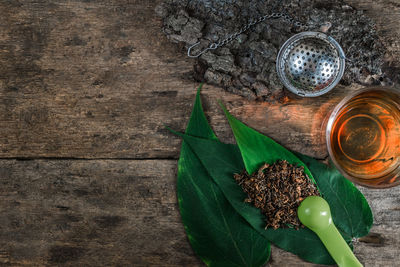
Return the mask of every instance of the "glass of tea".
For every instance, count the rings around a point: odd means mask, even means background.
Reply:
[[[331,159],[344,176],[354,182],[364,186],[378,188],[384,188],[394,186],[400,184],[400,89],[381,87],[374,87],[361,90],[354,93],[343,99],[335,108],[331,114],[327,123],[326,136],[328,151]]]

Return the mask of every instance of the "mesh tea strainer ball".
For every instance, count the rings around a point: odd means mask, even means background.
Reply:
[[[286,88],[297,95],[309,97],[319,96],[326,93],[336,86],[342,77],[345,69],[345,56],[343,51],[339,44],[331,37],[319,32],[302,32],[293,36],[286,41],[281,48],[278,54],[276,63],[277,71],[279,77]]]

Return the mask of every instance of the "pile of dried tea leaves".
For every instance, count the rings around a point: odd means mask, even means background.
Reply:
[[[280,160],[271,165],[265,163],[258,171],[251,175],[244,171],[243,173],[234,175],[235,179],[245,192],[247,193],[248,197],[245,201],[251,203],[256,207],[259,208],[266,217],[266,228],[271,227],[275,229],[280,228],[286,228],[290,225],[297,229],[303,226],[297,216],[297,209],[302,200],[309,196],[315,195],[318,196],[320,195],[316,187],[305,173],[303,167],[298,167],[289,163],[285,160]]]

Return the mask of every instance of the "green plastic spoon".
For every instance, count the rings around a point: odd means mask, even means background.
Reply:
[[[363,266],[354,255],[352,251],[335,226],[332,220],[329,204],[321,197],[317,196],[309,196],[301,202],[297,212],[299,218],[302,223],[317,234],[327,249],[328,251],[339,267],[356,267]]]

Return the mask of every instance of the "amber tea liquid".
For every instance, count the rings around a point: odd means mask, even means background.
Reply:
[[[400,122],[399,95],[390,91],[376,90],[371,90],[360,94],[353,98],[343,105],[337,114],[331,128],[328,144],[330,146],[332,157],[341,168],[346,173],[357,179],[362,184],[380,187],[386,187],[388,183],[392,183],[397,182],[398,176],[386,178],[383,182],[378,179],[388,175],[399,168],[400,145]]]

